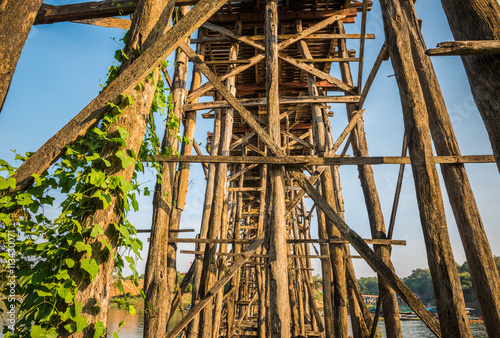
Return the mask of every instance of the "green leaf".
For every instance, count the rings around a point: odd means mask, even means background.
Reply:
[[[102,322],[98,321],[95,325],[94,329],[95,329],[93,338],[98,338],[104,335],[105,329],[105,328]]]
[[[126,168],[130,166],[135,164],[135,163],[134,159],[129,156],[123,150],[119,150],[115,155],[121,160],[122,164],[122,168]]]
[[[41,297],[49,297],[53,296],[52,293],[46,292],[47,291],[37,290],[36,293]]]
[[[72,268],[75,264],[74,260],[70,258],[69,258],[65,259],[65,261],[66,265],[70,268]]]
[[[111,195],[110,197],[109,193],[104,193],[103,191],[99,190],[95,192],[91,197],[92,198],[96,197],[97,198],[103,203],[103,209],[104,209],[108,208],[109,204],[111,201]]]
[[[40,186],[42,183],[39,175],[37,174],[32,174],[31,176],[35,179],[36,185],[36,186]]]
[[[76,331],[79,332],[83,331],[87,326],[87,318],[82,316],[77,315],[76,319],[76,323],[77,327]]]
[[[81,268],[88,272],[91,275],[92,279],[92,280],[96,277],[99,270],[99,267],[95,259],[90,260],[90,262],[88,258],[83,258],[81,262]]]
[[[16,179],[12,177],[10,177],[6,180],[5,178],[1,177],[0,178],[0,190],[4,190],[9,188],[14,189],[15,189],[16,183]]]
[[[51,328],[47,330],[39,325],[35,325],[31,327],[30,337],[35,338],[57,338],[58,334],[56,328]]]
[[[104,231],[100,225],[96,224],[95,224],[92,230],[90,235],[92,238],[96,238],[99,234],[104,234]]]
[[[118,326],[119,327],[121,327],[125,325],[125,322],[123,321],[121,321]]]
[[[129,308],[129,312],[131,315],[135,315],[136,314],[136,310],[134,306],[132,305],[130,305]]]
[[[119,338],[119,337],[116,331],[114,331],[113,334],[113,338]]]

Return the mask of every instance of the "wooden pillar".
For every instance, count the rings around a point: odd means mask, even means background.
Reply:
[[[382,210],[378,193],[376,188],[374,175],[372,167],[368,165],[360,165],[358,168],[359,175],[369,219],[372,238],[381,239],[386,239],[386,232]],[[402,331],[396,292],[391,288],[388,285],[381,276],[378,276],[378,283],[384,310],[384,319],[387,337],[402,337]],[[354,156],[361,157],[368,157],[369,155],[363,120],[361,119],[353,130],[351,141]],[[374,251],[390,268],[394,270],[390,257],[391,251],[389,246],[375,245]],[[349,64],[348,62],[340,62],[340,68],[343,81],[350,85],[354,85]],[[338,44],[341,57],[348,57],[347,47],[345,39],[339,39]],[[354,104],[346,104],[348,120],[351,120],[354,112],[359,108]],[[338,23],[340,35],[345,33],[342,21]]]
[[[215,164],[210,163],[208,173],[202,217],[202,222],[199,236],[203,239],[207,238],[209,217],[212,205],[214,181],[215,181]],[[200,297],[200,286],[203,263],[203,259],[200,255],[196,255],[193,264],[195,264],[195,269],[192,287],[192,309]],[[217,155],[219,150],[218,147],[220,136],[220,114],[217,114],[218,110],[216,110],[212,140],[212,146],[210,150],[210,155]],[[197,338],[199,330],[199,315],[196,315],[188,325],[187,336],[189,338]],[[193,67],[193,77],[191,85],[191,91],[199,87],[201,83],[202,73],[197,67]],[[197,49],[197,53],[203,61],[206,45],[204,44],[198,44]],[[202,28],[198,32],[198,37],[202,38],[206,35],[206,31]],[[205,244],[199,244],[196,251],[205,251]]]
[[[441,170],[446,187],[449,199],[461,237],[471,274],[474,289],[478,298],[489,337],[500,334],[496,328],[500,328],[500,280],[474,195],[463,164],[451,164],[447,165],[441,164]],[[406,9],[409,21],[412,25],[411,34],[412,40],[415,46],[415,67],[418,71],[429,114],[430,128],[436,151],[438,156],[460,155],[460,150],[436,75],[430,59],[425,53],[426,46],[418,28],[415,10],[412,5],[407,5]]]
[[[291,336],[290,327],[290,305],[288,291],[286,228],[285,213],[285,191],[284,170],[283,166],[271,165],[268,170],[268,181],[267,190],[269,197],[266,226],[269,232],[269,259],[270,315],[271,313],[270,337],[280,337],[287,338]],[[270,138],[277,144],[281,144],[280,125],[279,97],[278,84],[279,79],[278,64],[278,43],[277,39],[278,31],[278,0],[268,0],[266,4],[265,19],[266,71],[267,120]]]
[[[499,171],[500,171],[500,103],[498,99],[500,88],[500,54],[494,55],[473,55],[461,56],[470,85],[473,96],[488,132],[493,151]],[[449,0],[440,0],[447,17],[451,30],[456,41],[483,40],[500,40],[500,6],[498,0],[463,0],[459,1]]]
[[[400,91],[405,127],[409,142],[409,148],[417,197],[429,264],[436,296],[442,335],[446,337],[472,337],[467,317],[461,288],[448,234],[438,175],[432,155],[432,149],[428,126],[428,117],[424,99],[417,72],[412,61],[413,56],[408,29],[409,25],[402,7],[400,1],[380,0],[383,15],[387,46]]]
[[[267,269],[258,264],[256,267],[256,276],[259,295],[258,304],[258,336],[261,338],[265,338],[269,335],[269,330],[266,319],[267,312],[266,297],[266,281]],[[264,231],[264,227],[266,204],[266,192],[262,191],[260,195],[259,216],[257,226],[257,233],[259,234]],[[267,165],[260,165],[261,188],[265,188],[267,184]],[[262,247],[256,251],[260,254],[266,253]],[[266,259],[258,259],[257,263],[264,263]]]
[[[0,57],[2,64],[0,68],[0,112],[1,112],[8,92],[15,69],[23,48],[36,16],[39,10],[43,0],[4,0],[0,2]]]
[[[153,211],[152,230],[145,275],[146,304],[148,304],[149,311],[145,311],[144,337],[155,337],[166,332],[170,311],[176,311],[170,307],[172,302],[172,293],[177,279],[176,258],[177,243],[168,242],[170,238],[177,238],[177,232],[169,232],[179,228],[181,214],[185,204],[189,174],[189,169],[183,171],[182,177],[178,177],[184,165],[179,163],[179,171],[176,175],[174,163],[163,163],[162,176],[162,182],[156,184],[153,202]],[[177,65],[175,69],[171,91],[172,92],[173,108],[169,113],[169,119],[181,119],[186,91],[184,87],[186,82],[188,57],[178,48],[176,54]],[[163,151],[173,152],[179,146],[176,136],[179,130],[167,130],[164,135],[162,146]],[[192,139],[194,134],[194,123],[192,119],[185,131],[185,136]],[[183,145],[181,152],[185,155],[191,155],[192,145]],[[184,6],[180,9],[184,14],[188,11],[189,7]]]

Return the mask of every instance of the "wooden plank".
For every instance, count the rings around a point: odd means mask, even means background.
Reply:
[[[320,103],[354,103],[359,102],[360,96],[301,96],[299,97],[280,97],[279,102],[280,105],[291,105],[311,103],[319,104]],[[219,108],[228,108],[232,106],[225,100],[223,101],[219,101],[205,102],[193,104],[188,104],[184,106],[184,111],[201,110],[205,110]],[[243,107],[267,106],[267,101],[264,97],[260,99],[241,99],[239,100]]]
[[[208,155],[194,156],[177,156],[167,157],[159,154],[154,161],[179,162],[208,163],[229,163],[252,164],[277,164],[291,166],[298,166],[305,165],[309,166],[354,165],[370,165],[393,164],[411,164],[411,157],[401,156],[387,156],[355,157],[324,157],[302,156],[295,156],[286,158],[280,157],[244,156],[212,156]],[[496,163],[493,155],[456,155],[452,156],[433,156],[435,164],[453,164],[476,163]]]
[[[333,15],[318,23],[308,28],[302,32],[294,35],[287,40],[281,42],[278,46],[278,50],[281,50],[298,41],[344,17],[344,16],[337,11],[335,16]],[[249,42],[249,40],[242,37],[242,36],[222,27],[212,24],[210,27],[219,33],[242,42],[247,43],[258,49],[264,50],[264,46],[262,44]],[[221,81],[238,74],[265,59],[264,53],[255,56],[248,60],[252,61],[248,64],[233,68],[230,72],[217,79]],[[186,101],[189,102],[198,97],[215,87],[211,83],[207,83],[191,93],[187,96]]]
[[[209,17],[215,13],[227,0],[219,0],[215,2],[211,0],[200,0],[195,6],[155,43],[142,54],[128,67],[100,94],[94,99],[79,113],[40,148],[25,162],[18,168],[15,175],[16,181],[16,191],[27,189],[34,181],[32,175],[36,174],[40,175],[54,163],[65,150],[67,145],[81,137],[102,118],[109,108],[108,103],[113,101],[117,104],[121,102],[120,95],[132,92],[137,85],[147,76]]]
[[[437,44],[437,48],[427,50],[426,54],[431,56],[444,55],[493,55],[500,54],[500,40],[485,40],[481,41],[456,41],[442,42]]]
[[[291,11],[287,12],[283,11],[278,11],[278,16],[280,21],[290,20],[294,21],[298,19],[320,19],[329,17],[340,12],[346,16],[342,20],[345,22],[354,23],[354,17],[358,14],[355,8],[347,8],[342,10],[332,10],[310,11]],[[208,20],[212,23],[221,23],[234,22],[235,20],[248,21],[264,21],[264,12],[249,12],[247,13],[236,13],[232,14],[228,13],[214,15]]]
[[[121,16],[133,14],[136,8],[137,0],[107,0],[105,1],[98,1],[78,3],[77,4],[63,5],[56,6],[47,4],[43,4],[38,13],[34,24],[49,24],[59,22],[78,20],[83,20],[99,18],[106,18],[116,16]],[[175,6],[183,6],[194,5],[199,1],[195,0],[176,0]]]
[[[288,257],[286,258],[307,258],[324,259],[328,259],[331,257],[328,255],[297,255],[291,254],[286,256]],[[216,256],[225,257],[237,257],[241,255],[238,253],[226,252],[216,252],[215,254]],[[205,255],[205,252],[201,251],[189,250],[180,250],[179,252],[182,254],[188,254],[201,255],[201,256]],[[269,254],[255,254],[251,256],[253,257],[251,258],[269,258]]]
[[[302,38],[308,40],[315,40],[338,39],[360,39],[362,34],[310,34],[309,36]],[[215,42],[227,42],[232,40],[228,37],[222,36],[214,36],[210,37],[207,37],[203,39],[191,39],[192,43]],[[264,35],[256,35],[252,36],[248,36],[248,39],[256,41],[264,41]],[[294,36],[291,34],[281,34],[277,36],[279,40],[286,40]],[[365,34],[365,39],[375,39],[375,34]]]
[[[215,243],[238,244],[246,244],[251,243],[252,240],[244,239],[211,239],[189,238],[173,238],[168,240],[169,242],[182,243]],[[287,239],[287,243],[293,244],[304,243],[315,243],[322,244],[326,243],[339,244],[346,244],[350,243],[346,240],[340,239]],[[406,246],[406,240],[380,239],[373,239],[363,239],[367,244],[386,245]]]
[[[98,18],[88,19],[72,20],[69,22],[84,24],[92,25],[109,28],[115,28],[129,30],[131,25],[131,20],[124,19],[120,18],[115,18],[111,17],[109,18]]]
[[[196,303],[194,307],[189,311],[187,315],[183,317],[175,327],[167,334],[166,338],[173,338],[177,336],[200,311],[204,309],[221,288],[222,289],[227,282],[231,280],[235,273],[247,262],[257,249],[261,246],[264,241],[263,233],[247,248],[231,266],[224,275],[224,276],[217,281],[210,289],[202,299]]]

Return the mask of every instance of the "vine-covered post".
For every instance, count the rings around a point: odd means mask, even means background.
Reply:
[[[109,289],[112,284],[112,274],[114,266],[113,256],[116,252],[119,227],[120,221],[123,215],[121,194],[110,193],[109,205],[105,208],[99,203],[95,203],[95,209],[88,212],[79,220],[83,228],[102,227],[102,234],[93,238],[89,238],[87,243],[92,247],[91,255],[74,254],[78,260],[95,260],[99,267],[92,281],[77,268],[70,274],[79,287],[75,302],[80,302],[83,307],[82,313],[87,319],[87,327],[80,333],[72,333],[70,337],[83,337],[106,326],[110,294]],[[111,125],[107,135],[123,135],[128,132],[128,137],[124,137],[127,146],[117,146],[117,142],[111,141],[103,142],[100,156],[110,162],[111,166],[101,169],[106,176],[110,175],[124,180],[124,182],[130,182],[134,174],[135,164],[134,154],[139,154],[146,128],[146,122],[149,116],[157,85],[159,74],[158,69],[153,72],[151,77],[142,82],[141,87],[130,95],[133,103],[124,109],[122,113],[117,116],[117,121]],[[175,1],[166,1],[144,0],[138,4],[131,28],[123,54],[125,55],[120,71],[128,67],[140,54],[140,50],[146,50],[168,28],[168,20],[157,23],[158,19],[166,12],[169,18]],[[101,243],[104,239],[112,246],[112,253],[108,252],[108,248]]]
[[[154,194],[150,244],[146,266],[144,287],[146,292],[144,319],[144,337],[157,337],[165,334],[170,312],[176,309],[171,309],[172,295],[177,277],[176,259],[176,244],[169,242],[169,238],[176,237],[176,232],[169,231],[179,229],[180,217],[185,202],[186,194],[179,188],[184,187],[189,176],[183,175],[182,183],[175,169],[175,163],[164,162],[161,166],[161,172],[158,176]],[[162,153],[174,153],[178,151],[179,143],[179,132],[185,96],[185,85],[187,77],[187,56],[178,48],[176,54],[176,64],[171,91],[172,95],[172,108],[168,114],[164,137],[162,143]],[[180,14],[184,15],[188,12],[188,7],[180,7]],[[181,151],[190,155],[192,145],[188,150],[184,145]],[[190,133],[194,133],[194,129],[190,129]],[[193,135],[185,135],[187,139]],[[180,163],[178,171],[183,167]]]
[[[2,64],[0,68],[0,112],[1,112],[8,92],[15,69],[23,48],[36,16],[39,10],[43,0],[4,0],[0,2],[0,57]]]

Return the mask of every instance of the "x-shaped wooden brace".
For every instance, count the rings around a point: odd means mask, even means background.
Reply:
[[[374,271],[380,275],[415,312],[437,337],[441,337],[439,322],[434,317],[410,290],[403,283],[395,273],[383,262],[357,233],[348,226],[345,222],[334,210],[316,188],[314,188],[302,171],[296,166],[287,166],[286,169],[290,175],[313,200],[331,222],[338,228],[342,235],[356,250],[361,255]],[[187,44],[183,43],[180,47],[211,83],[235,110],[256,133],[276,157],[285,157],[286,155],[278,144],[274,142],[264,129],[230,92],[226,87],[191,48]]]

